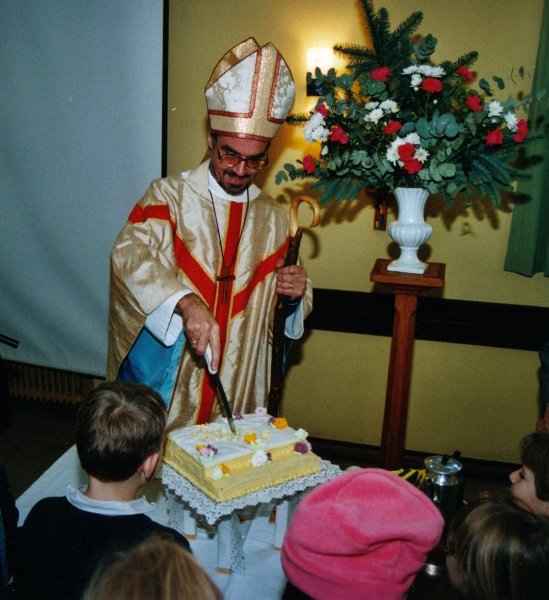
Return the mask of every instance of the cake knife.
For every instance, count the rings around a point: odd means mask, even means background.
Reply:
[[[219,394],[221,401],[221,405],[230,428],[233,434],[237,434],[232,411],[225,392],[217,370],[212,370],[211,365],[211,349],[208,344],[204,356],[210,376]]]

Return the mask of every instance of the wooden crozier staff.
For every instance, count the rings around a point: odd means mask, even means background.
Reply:
[[[288,296],[279,293],[274,315],[273,330],[271,374],[271,380],[268,401],[268,414],[277,418],[279,413],[283,384],[284,362],[285,321],[287,314],[287,305],[290,300]],[[314,199],[304,196],[293,198],[289,211],[289,241],[287,253],[285,259],[285,266],[297,264],[297,262],[302,234],[301,230],[298,226],[298,209],[301,203],[307,203],[313,212],[313,216],[310,227],[316,227],[320,220],[320,211],[318,203]]]

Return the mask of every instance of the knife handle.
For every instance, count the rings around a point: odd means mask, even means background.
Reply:
[[[208,370],[212,375],[218,372],[216,371],[218,370],[212,370],[211,366],[212,352],[209,343],[204,354],[204,358],[206,362]]]

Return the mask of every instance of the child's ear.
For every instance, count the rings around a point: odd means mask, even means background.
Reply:
[[[148,456],[143,462],[141,466],[141,470],[147,481],[149,481],[153,476],[157,468],[160,457],[160,453],[156,452]]]

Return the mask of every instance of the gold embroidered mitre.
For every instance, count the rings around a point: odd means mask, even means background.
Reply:
[[[260,47],[254,38],[249,38],[231,49],[222,57],[214,69],[205,88],[205,94],[212,133],[270,141],[292,108],[295,98],[295,87],[292,75],[281,54],[271,42]]]

